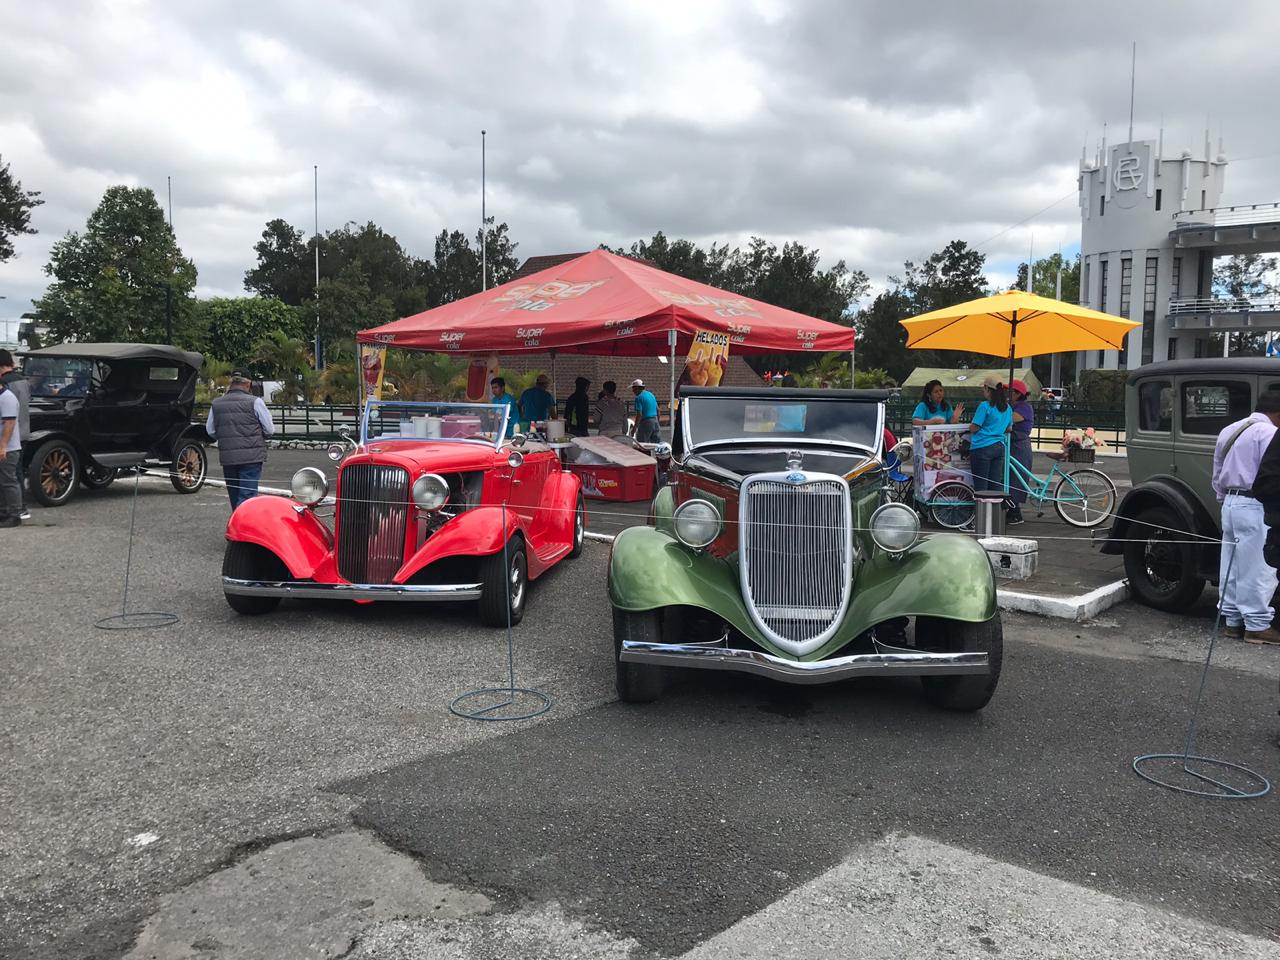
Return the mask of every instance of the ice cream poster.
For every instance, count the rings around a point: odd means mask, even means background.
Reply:
[[[961,440],[969,434],[968,424],[944,425],[914,426],[913,431],[913,444],[915,460],[915,495],[918,500],[928,501],[934,488],[943,482],[958,481],[972,485],[971,473],[961,456]]]
[[[360,344],[360,355],[361,396],[363,402],[381,399],[385,366],[386,347],[369,344]]]
[[[719,387],[727,367],[730,338],[729,334],[710,331],[699,331],[695,335],[691,344],[684,369],[679,380],[680,385]]]

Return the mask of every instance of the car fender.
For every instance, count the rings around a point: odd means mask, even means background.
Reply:
[[[260,545],[279,557],[296,579],[313,579],[316,571],[329,557],[333,548],[332,534],[310,509],[303,508],[286,498],[271,496],[256,496],[242,503],[233,513],[228,523],[226,537],[228,541],[245,542]]]
[[[25,467],[30,462],[30,458],[39,447],[48,441],[55,440],[66,442],[71,445],[79,457],[83,459],[88,455],[74,436],[66,431],[58,430],[38,430],[32,432],[29,437],[22,437],[23,450],[26,455],[23,462]]]
[[[990,563],[982,547],[966,535],[938,534],[923,539],[897,559],[877,551],[860,564],[846,614],[839,629],[825,646],[799,659],[814,660],[823,658],[878,623],[897,617],[930,616],[970,622],[984,622],[996,615],[996,590]],[[661,530],[649,527],[632,527],[619,534],[613,543],[608,570],[608,592],[614,608],[636,612],[678,605],[696,606],[715,614],[771,653],[795,659],[791,654],[774,646],[755,626],[743,602],[735,558],[721,559],[708,553],[692,551]]]
[[[550,474],[544,487],[543,516],[540,523],[535,522],[535,529],[542,533],[548,541],[555,543],[571,543],[573,530],[575,508],[581,487],[581,480],[575,473],[565,470]]]
[[[1198,497],[1182,482],[1172,477],[1156,476],[1145,481],[1127,492],[1117,508],[1115,520],[1101,549],[1102,553],[1109,555],[1123,555],[1125,541],[1134,535],[1132,520],[1141,512],[1154,508],[1171,509],[1185,525],[1185,529],[1191,534],[1210,538],[1198,552],[1199,573],[1216,580],[1218,567],[1220,528],[1199,501]]]
[[[434,532],[410,558],[396,575],[395,582],[402,583],[433,562],[452,556],[489,556],[502,550],[505,542],[520,531],[519,518],[514,510],[507,509],[504,536],[503,511],[500,507],[479,507],[465,511]]]

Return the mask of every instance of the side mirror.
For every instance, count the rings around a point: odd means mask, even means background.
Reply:
[[[521,448],[525,446],[528,440],[527,434],[519,433],[515,433],[508,441],[509,445],[516,448]]]
[[[517,450],[513,450],[509,452],[507,459],[508,466],[513,469],[518,468],[524,463],[524,455]]]

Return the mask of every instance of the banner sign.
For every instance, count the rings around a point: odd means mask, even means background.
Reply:
[[[719,387],[727,367],[730,341],[730,334],[703,330],[696,333],[691,343],[685,366],[679,380],[680,385]]]
[[[386,347],[372,344],[360,344],[360,392],[362,405],[369,400],[380,400],[382,396],[383,381],[385,368]]]
[[[489,383],[496,373],[499,363],[498,355],[494,352],[486,355],[474,355],[470,358],[467,374],[466,401],[474,403],[485,403],[490,401]]]

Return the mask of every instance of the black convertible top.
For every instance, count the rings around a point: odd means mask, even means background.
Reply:
[[[787,400],[851,400],[875,402],[885,401],[891,396],[888,390],[769,387],[702,387],[686,386],[677,390],[680,399],[702,397]]]
[[[76,358],[110,360],[136,359],[149,360],[165,360],[182,364],[199,370],[203,363],[203,357],[199,353],[184,351],[172,346],[156,344],[124,343],[78,343],[71,342],[25,352],[24,356],[38,358]]]

